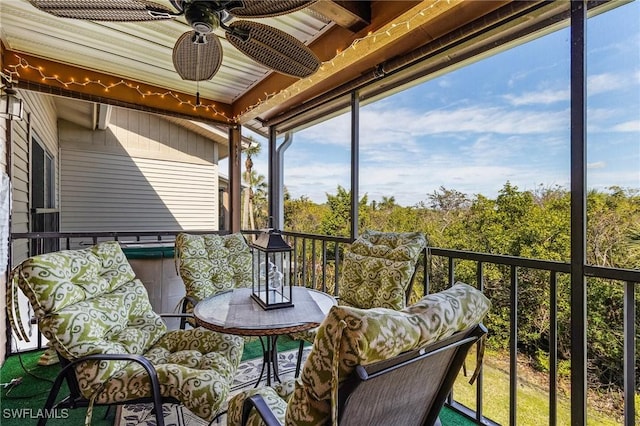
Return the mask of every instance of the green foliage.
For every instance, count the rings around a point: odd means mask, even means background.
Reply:
[[[366,195],[359,202],[360,231],[369,228],[381,231],[422,231],[428,236],[429,246],[564,262],[570,261],[570,193],[561,187],[539,188],[533,191],[522,191],[507,181],[494,200],[479,194],[470,199],[466,194],[442,187],[427,196],[427,200],[411,207],[399,206],[392,196],[367,205]],[[638,191],[613,187],[606,192],[592,191],[587,195],[587,264],[631,269],[640,267],[640,195]],[[623,292],[621,283],[592,278],[588,282],[588,348],[590,385],[600,388],[619,388],[622,384],[622,354]],[[518,304],[518,349],[540,368],[548,368],[551,305],[550,272],[518,267],[516,272]],[[338,186],[336,195],[327,194],[327,203],[319,206],[307,199],[285,201],[287,229],[336,236],[348,236],[350,227],[350,192]],[[485,264],[482,273],[482,285],[493,306],[486,321],[491,336],[488,342],[494,348],[505,349],[509,347],[511,312],[511,267]],[[570,357],[570,274],[558,274],[556,280],[559,368],[567,368]],[[439,291],[449,285],[449,266],[446,259],[431,257],[430,262],[430,291]],[[455,265],[455,279],[477,285],[477,264],[470,261],[457,261]],[[636,340],[638,354],[640,350],[640,334]],[[640,380],[640,358],[636,370]],[[640,290],[636,290],[636,300],[640,300]],[[636,317],[636,327],[640,331],[640,321]],[[420,285],[418,291],[413,300],[421,295]],[[544,353],[547,357],[546,365],[542,361]]]
[[[322,219],[320,227],[323,235],[339,236],[346,237],[350,236],[351,220],[351,192],[338,185],[336,195],[327,194],[327,202],[328,212]],[[360,228],[368,222],[367,195],[365,195],[359,201],[359,222]]]
[[[312,234],[322,234],[321,226],[322,218],[326,216],[328,209],[326,205],[319,205],[304,197],[297,199],[285,199],[284,209],[285,229],[293,231],[304,232]]]

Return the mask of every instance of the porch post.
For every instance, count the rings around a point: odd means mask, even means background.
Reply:
[[[275,126],[269,126],[268,154],[268,194],[269,214],[268,227],[276,227],[278,222],[277,200],[278,200],[280,188],[279,188],[277,176],[278,169],[277,165],[278,159],[276,148],[276,138],[277,138]]]
[[[359,147],[359,92],[354,90],[351,94],[351,232],[350,239],[355,240],[359,233]]]
[[[229,220],[230,233],[239,232],[241,229],[241,154],[242,149],[241,144],[241,125],[229,126],[229,159],[228,163],[229,187]]]
[[[586,278],[585,274],[586,252],[586,92],[586,60],[585,56],[586,48],[585,34],[586,20],[586,3],[582,1],[571,1],[571,106],[571,422],[572,426],[586,426],[587,358]]]

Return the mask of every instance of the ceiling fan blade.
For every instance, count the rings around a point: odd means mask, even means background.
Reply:
[[[257,62],[280,73],[297,77],[306,77],[314,73],[320,65],[319,59],[310,49],[297,39],[283,31],[267,25],[250,21],[236,21],[231,24],[226,34],[227,40],[239,50]]]
[[[174,66],[181,78],[185,80],[198,81],[209,80],[218,70],[221,64],[223,53],[222,46],[216,35],[212,33],[206,34],[200,34],[195,31],[190,31],[183,34],[177,41],[173,50],[173,60]],[[199,37],[206,39],[206,43],[194,43],[194,40]]]
[[[259,18],[277,16],[290,13],[305,8],[317,0],[281,0],[277,1],[269,0],[238,0],[230,2],[226,7],[227,11],[232,15],[241,18]]]
[[[177,13],[157,3],[145,0],[94,0],[90,1],[74,0],[28,0],[32,5],[41,10],[58,17],[100,21],[145,21],[169,19],[173,18]]]

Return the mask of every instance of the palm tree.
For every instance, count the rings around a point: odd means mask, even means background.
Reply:
[[[253,175],[253,165],[252,156],[258,155],[261,150],[261,145],[251,136],[247,138],[249,142],[247,147],[242,150],[246,154],[245,165],[245,174],[244,179],[247,186],[244,193],[242,224],[241,223],[243,229],[255,229],[255,226],[253,212],[253,183],[252,179]]]
[[[250,203],[251,205],[250,220],[253,220],[252,225],[258,229],[270,226],[268,218],[268,202],[267,197],[268,187],[265,176],[253,170],[251,176],[251,180],[252,184],[251,189],[251,198]]]
[[[386,197],[388,196],[383,196],[382,199],[378,205],[378,208],[385,210],[391,209],[396,205],[396,201],[394,196]]]

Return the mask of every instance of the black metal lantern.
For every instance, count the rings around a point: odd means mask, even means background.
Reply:
[[[264,310],[293,307],[291,279],[291,255],[292,249],[284,240],[280,232],[275,230],[269,229],[259,235],[255,242],[250,245],[253,259],[252,268],[252,297]]]
[[[10,120],[20,120],[23,118],[24,110],[23,101],[16,96],[16,91],[10,87],[3,88],[4,93],[0,94],[0,117],[9,119]]]

